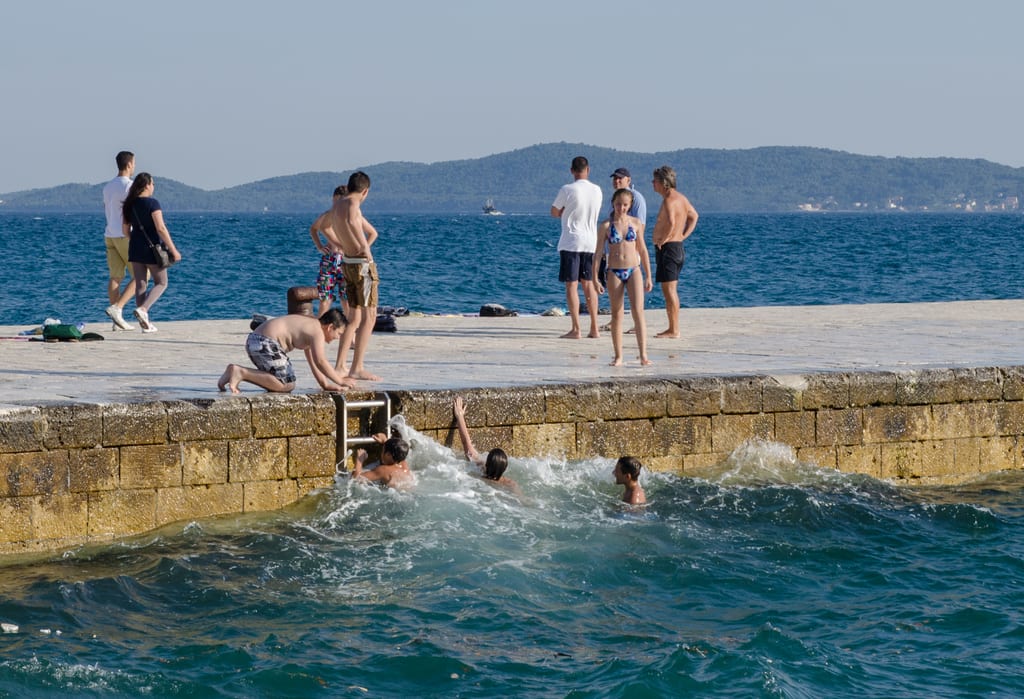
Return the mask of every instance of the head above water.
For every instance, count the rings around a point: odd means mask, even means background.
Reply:
[[[634,457],[624,456],[617,461],[615,469],[616,474],[621,474],[629,479],[629,481],[637,481],[639,477],[642,466],[641,462]]]
[[[408,442],[398,436],[393,436],[384,442],[382,449],[382,457],[386,456],[390,458],[390,463],[396,464],[404,461],[408,456],[410,448]],[[382,458],[382,464],[385,459]]]
[[[500,448],[496,448],[489,451],[484,466],[484,477],[488,479],[497,481],[501,479],[508,466],[508,455]]]

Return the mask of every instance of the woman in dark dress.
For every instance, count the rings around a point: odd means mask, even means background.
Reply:
[[[158,246],[166,250],[173,262],[180,261],[181,257],[164,222],[159,202],[153,197],[154,183],[151,174],[143,172],[137,174],[124,201],[122,210],[124,232],[129,238],[129,257],[135,281],[135,294],[136,308],[134,314],[144,333],[156,332],[157,328],[149,319],[149,311],[168,287],[168,270],[159,266],[153,247]],[[147,270],[154,283],[152,288],[147,292],[148,281]]]

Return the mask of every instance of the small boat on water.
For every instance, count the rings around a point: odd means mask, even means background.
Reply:
[[[483,213],[486,215],[505,215],[500,211],[494,206],[492,199],[488,198],[483,206]]]

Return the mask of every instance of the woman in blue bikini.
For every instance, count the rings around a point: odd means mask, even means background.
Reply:
[[[608,242],[607,263],[608,270],[607,283],[612,315],[611,331],[614,354],[612,366],[622,365],[622,327],[625,293],[628,292],[639,352],[640,363],[645,366],[651,364],[646,352],[646,328],[644,312],[644,293],[652,291],[653,287],[648,251],[644,239],[644,224],[638,219],[627,214],[634,197],[629,189],[618,189],[612,197],[613,208],[609,219],[600,225],[594,258],[597,265],[604,254],[605,243]],[[595,280],[599,294],[603,291],[600,280]]]

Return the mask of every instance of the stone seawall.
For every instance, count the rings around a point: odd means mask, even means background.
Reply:
[[[738,445],[753,438],[789,444],[803,461],[902,483],[957,483],[989,472],[1024,468],[1024,366],[992,368],[814,374],[805,376],[737,376],[634,380],[459,391],[467,397],[467,420],[479,450],[500,446],[513,455],[573,459],[631,454],[653,469],[693,475],[724,460]],[[331,394],[277,396],[254,394],[247,397],[109,405],[71,405],[10,410],[0,416],[0,553],[48,551],[142,533],[170,523],[218,515],[278,509],[333,483],[341,428],[351,434],[383,429],[379,415],[350,415],[348,425],[338,426],[340,410]],[[451,411],[452,390],[391,391],[392,409],[423,433],[460,451]]]

